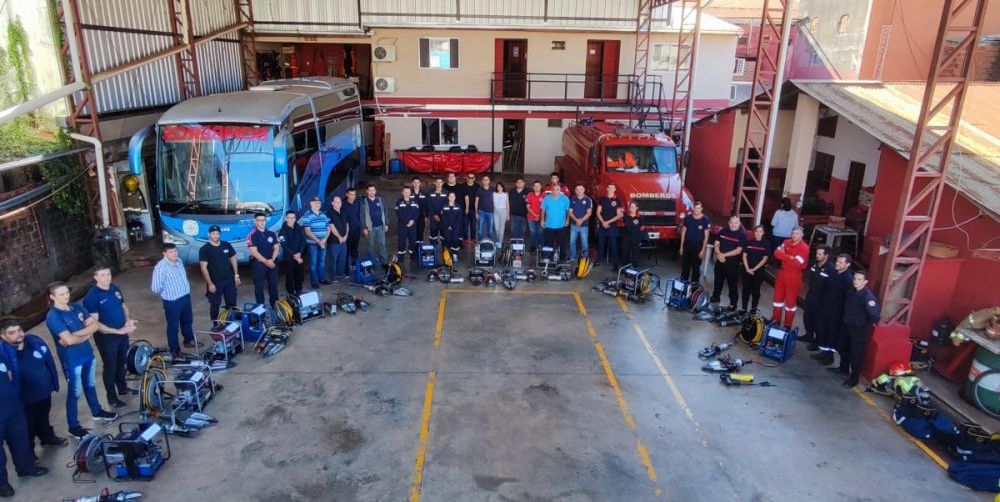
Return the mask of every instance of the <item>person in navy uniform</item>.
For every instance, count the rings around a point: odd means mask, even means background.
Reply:
[[[441,222],[440,222],[443,238],[443,244],[452,253],[453,259],[457,260],[458,254],[461,248],[462,242],[462,233],[464,221],[464,212],[461,206],[457,204],[458,197],[456,192],[448,192],[446,204],[441,211]]]
[[[766,264],[771,253],[770,244],[765,235],[765,228],[761,225],[757,225],[754,229],[754,238],[745,242],[742,254],[742,262],[743,266],[742,279],[743,288],[742,297],[742,310],[747,313],[749,304],[752,311],[758,311],[760,296],[760,290],[764,277],[763,268]]]
[[[79,423],[77,405],[79,397],[83,394],[95,420],[109,421],[117,418],[117,414],[102,410],[96,390],[95,359],[90,343],[90,338],[100,327],[98,320],[80,304],[70,303],[70,290],[64,282],[54,282],[49,285],[48,290],[51,307],[46,316],[46,325],[54,339],[62,368],[67,381],[66,406],[66,417],[70,435],[80,440],[90,432]]]
[[[682,222],[679,252],[681,256],[682,265],[681,279],[695,283],[699,282],[701,274],[701,265],[706,253],[711,225],[709,218],[703,214],[703,205],[701,201],[695,201],[692,207],[693,212],[686,215]]]
[[[0,343],[0,352],[7,351],[7,360],[13,368],[12,373],[19,383],[19,396],[26,420],[29,447],[33,450],[35,438],[44,446],[62,446],[67,444],[67,440],[56,435],[50,421],[52,394],[59,391],[59,379],[54,359],[50,349],[41,338],[33,334],[25,334],[19,322],[15,320],[5,320],[0,325],[0,335],[5,343]]]
[[[269,297],[269,303],[273,307],[278,298],[278,278],[277,261],[280,250],[278,235],[267,229],[267,216],[263,213],[255,213],[254,218],[255,228],[251,231],[246,240],[252,259],[251,267],[255,292],[255,300],[257,304],[264,304],[266,287]]]
[[[437,178],[434,182],[434,191],[428,194],[426,206],[429,223],[429,239],[436,244],[439,244],[443,238],[442,231],[441,213],[447,202],[448,192],[443,191],[443,179]]]
[[[643,234],[641,227],[644,223],[643,218],[639,213],[637,204],[634,202],[629,202],[628,209],[624,217],[624,232],[622,245],[624,253],[623,261],[638,267],[639,249]]]
[[[402,198],[398,199],[394,207],[398,226],[397,235],[397,256],[400,261],[407,255],[415,259],[416,243],[418,238],[417,227],[418,220],[421,218],[422,211],[420,205],[411,197],[411,187],[405,185],[401,191]]]
[[[235,249],[229,242],[221,241],[221,229],[219,225],[211,225],[208,232],[209,242],[202,246],[199,251],[199,260],[201,273],[206,282],[206,294],[210,307],[210,318],[214,321],[218,319],[220,308],[224,299],[226,309],[231,309],[237,306],[237,288],[240,284],[240,278],[237,267],[238,263]]]
[[[837,371],[849,375],[843,383],[844,387],[851,388],[859,384],[860,372],[860,366],[866,352],[871,333],[872,326],[880,320],[880,306],[874,293],[866,287],[868,283],[867,273],[863,271],[856,271],[853,275],[852,287],[845,296],[842,321],[841,362]]]
[[[292,210],[288,210],[284,217],[284,222],[279,231],[278,238],[280,245],[280,261],[285,279],[285,292],[292,296],[301,294],[304,280],[304,259],[302,255],[305,251],[306,237],[303,227],[297,224],[297,214]]]
[[[99,329],[93,336],[102,360],[102,377],[108,404],[115,408],[123,408],[127,405],[118,396],[137,395],[137,391],[128,388],[126,381],[126,364],[129,342],[129,336],[136,328],[135,320],[131,318],[129,309],[125,302],[120,288],[113,283],[110,267],[98,265],[93,271],[94,284],[82,300],[82,305],[98,319]]]
[[[616,186],[613,182],[606,185],[606,194],[598,199],[596,215],[598,224],[597,228],[598,248],[594,266],[599,266],[603,260],[607,259],[615,270],[620,266],[618,252],[618,241],[619,225],[624,215],[624,209],[620,200],[616,194]]]
[[[800,339],[809,342],[808,350],[814,352],[819,350],[818,341],[819,321],[823,304],[826,300],[825,298],[827,287],[835,272],[833,264],[829,259],[831,252],[829,246],[822,245],[815,250],[815,260],[813,264],[807,271],[809,278],[809,290],[807,291],[804,305],[805,311],[803,318],[805,333]]]
[[[740,278],[742,262],[742,254],[745,243],[745,233],[741,226],[740,218],[735,215],[730,215],[727,227],[720,230],[716,238],[714,252],[716,260],[714,271],[714,287],[710,302],[718,304],[721,300],[721,295],[724,283],[728,289],[729,308],[733,310],[737,308],[739,297],[738,283]]]
[[[19,477],[31,476],[35,477],[44,475],[49,471],[44,467],[35,465],[34,458],[30,447],[27,423],[19,396],[20,390],[20,381],[15,360],[10,350],[3,348],[0,352],[0,496],[5,498],[14,496],[15,492],[8,480],[7,465],[7,458],[3,443],[7,444],[12,456],[15,469]]]
[[[416,240],[424,240],[424,233],[429,212],[427,204],[428,200],[428,191],[422,186],[422,182],[419,177],[414,176],[411,181],[411,199],[416,202],[420,209],[420,215],[417,219],[416,224]]]
[[[834,265],[834,273],[827,284],[823,302],[821,306],[817,344],[820,350],[818,354],[810,356],[822,365],[827,366],[833,363],[835,350],[840,346],[839,342],[844,304],[847,293],[852,289],[853,275],[850,269],[852,261],[851,255],[845,253],[837,256]]]
[[[358,251],[361,233],[361,204],[357,199],[357,191],[355,187],[349,187],[346,193],[344,202],[341,210],[348,224],[347,256],[348,268],[352,269],[358,257]]]

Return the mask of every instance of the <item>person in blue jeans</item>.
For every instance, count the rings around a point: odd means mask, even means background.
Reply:
[[[536,248],[541,244],[542,236],[541,206],[545,195],[542,190],[542,183],[539,181],[535,181],[532,186],[532,191],[526,195],[527,213],[527,219],[529,234],[529,242],[530,252],[535,252]]]
[[[328,227],[330,222],[328,216],[321,211],[322,201],[320,197],[314,196],[310,202],[310,209],[303,214],[298,222],[304,229],[309,257],[309,270],[312,289],[318,289],[321,284],[330,284],[325,275],[326,251],[329,232]]]
[[[330,252],[332,264],[332,279],[335,281],[347,276],[347,267],[348,237],[351,230],[347,217],[342,212],[342,199],[338,196],[334,196],[332,202],[332,208],[328,216],[330,217],[328,241],[328,247]]]
[[[52,306],[46,316],[46,325],[56,342],[57,352],[67,381],[66,408],[67,423],[70,435],[79,439],[84,437],[89,431],[81,426],[78,417],[77,405],[79,397],[83,394],[95,420],[111,421],[117,418],[117,414],[102,409],[96,390],[95,357],[91,347],[90,340],[100,326],[97,319],[81,305],[70,302],[70,290],[64,282],[53,282],[47,289]]]
[[[481,179],[480,186],[475,189],[475,211],[478,216],[478,230],[477,241],[481,242],[485,239],[491,241],[495,241],[496,237],[493,226],[494,207],[493,198],[493,191],[490,185],[490,178],[484,175]]]
[[[574,261],[578,256],[575,242],[580,241],[580,249],[579,256],[584,257],[588,255],[589,246],[588,239],[590,218],[593,212],[593,202],[591,198],[585,194],[585,187],[581,184],[576,184],[574,191],[574,195],[570,200],[570,212],[569,259]]]
[[[557,182],[548,195],[543,199],[541,207],[541,219],[543,223],[543,245],[550,245],[558,248],[561,256],[566,256],[566,249],[569,248],[568,241],[567,227],[569,223],[569,198],[564,195]]]

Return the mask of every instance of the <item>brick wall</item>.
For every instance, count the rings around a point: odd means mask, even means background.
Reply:
[[[90,223],[69,217],[53,206],[51,201],[46,201],[22,213],[0,221],[0,274],[3,292],[0,296],[0,315],[5,315],[30,301],[44,291],[46,285],[53,280],[64,280],[82,271],[91,265],[90,242],[92,232]]]
[[[973,71],[973,79],[976,81],[989,81],[991,82],[1000,81],[1000,40],[987,39],[980,42],[976,49]],[[959,65],[963,63],[964,56],[957,58],[948,65],[943,73],[947,76],[954,76],[958,74]],[[953,52],[956,42],[949,42],[949,47],[945,50],[948,55]]]

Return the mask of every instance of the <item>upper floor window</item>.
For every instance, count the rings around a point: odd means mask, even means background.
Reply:
[[[674,71],[677,65],[678,47],[676,43],[656,43],[652,45],[650,61],[650,71]],[[685,45],[685,58],[689,48]],[[689,64],[689,61],[684,65]]]
[[[740,76],[744,75],[745,71],[745,67],[746,61],[744,58],[735,58],[735,64],[733,74],[735,76]]]
[[[459,48],[458,39],[454,38],[419,38],[419,64],[420,68],[435,68],[440,69],[459,68]]]

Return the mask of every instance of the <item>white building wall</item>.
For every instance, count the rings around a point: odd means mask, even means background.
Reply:
[[[863,187],[870,187],[875,184],[879,164],[881,143],[871,135],[842,117],[838,121],[835,138],[820,136],[816,138],[816,151],[835,156],[832,176],[841,180],[846,180],[849,175],[851,161],[865,164],[866,168]],[[810,170],[814,167],[810,165]]]
[[[396,61],[372,63],[375,77],[393,77],[396,81],[396,91],[391,96],[420,97],[489,97],[491,73],[495,71],[495,39],[526,39],[528,73],[585,74],[588,40],[619,40],[618,75],[627,75],[633,72],[635,36],[630,33],[600,32],[545,32],[439,29],[379,28],[374,31],[371,44],[395,46]],[[702,37],[696,74],[695,98],[723,100],[723,105],[729,101],[733,67],[735,63],[736,36],[729,34],[707,34]],[[459,68],[440,69],[419,67],[419,39],[424,37],[455,38],[459,40]],[[531,93],[532,98],[561,98],[568,94],[568,98],[581,98],[583,94],[582,77],[574,77],[579,83],[569,85],[567,94],[560,75],[548,77],[534,76],[533,79],[552,79],[552,83],[532,82]],[[663,98],[671,99],[674,80],[674,72],[649,72],[663,80]],[[651,43],[676,43],[676,34],[657,33],[651,36]],[[617,98],[626,98],[628,90],[624,82],[617,91]],[[326,42],[359,43],[358,39],[331,39]],[[559,50],[551,48],[554,41],[565,42],[565,49]]]
[[[524,170],[525,174],[548,174],[554,170],[554,160],[556,156],[562,155],[561,145],[562,133],[569,124],[569,120],[562,120],[563,127],[549,127],[546,119],[527,119],[525,123],[525,159]]]

